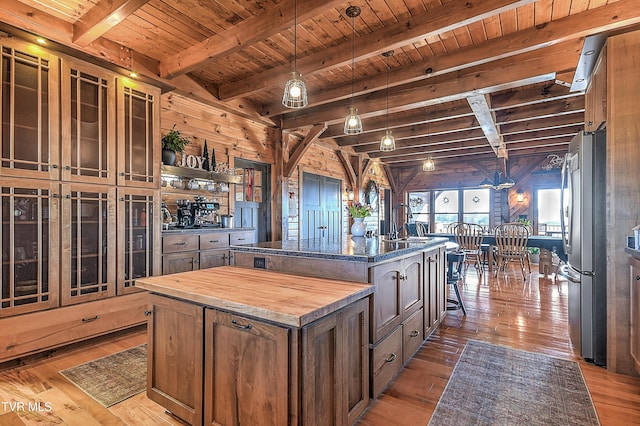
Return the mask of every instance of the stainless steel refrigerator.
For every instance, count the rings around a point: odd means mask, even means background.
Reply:
[[[584,359],[602,366],[606,365],[607,310],[606,296],[606,199],[606,136],[604,130],[591,133],[580,132],[572,140],[562,168],[562,214],[563,244],[569,261],[563,268],[563,273],[568,279],[568,318],[570,335],[572,343]]]

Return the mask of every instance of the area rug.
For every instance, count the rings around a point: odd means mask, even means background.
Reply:
[[[142,345],[101,358],[65,370],[59,371],[62,375],[79,388],[105,407],[109,407],[143,391],[146,389],[147,356],[146,345]]]
[[[433,426],[472,425],[600,425],[596,413],[578,363],[548,356],[509,348],[473,340],[469,340],[437,405],[429,424]]]

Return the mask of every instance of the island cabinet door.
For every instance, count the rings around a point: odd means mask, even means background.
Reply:
[[[302,425],[353,425],[369,404],[369,399],[368,298],[351,304],[339,312],[319,320],[302,329]]]
[[[423,270],[422,265],[423,261],[422,254],[421,254],[401,260],[402,268],[402,273],[400,276],[403,311],[404,320],[423,307],[424,300],[423,295]]]
[[[196,304],[156,295],[150,293],[149,298],[148,354],[147,393],[148,397],[191,425],[201,425],[203,416],[202,384],[203,380],[203,327],[204,307]]]
[[[425,294],[424,317],[424,327],[425,337],[429,336],[439,324],[439,318],[438,295],[437,291],[438,275],[439,271],[437,265],[439,254],[437,250],[435,250],[424,253],[425,271],[425,281],[424,290]]]
[[[403,310],[401,296],[401,276],[400,261],[396,261],[372,267],[371,270],[371,281],[375,286],[375,291],[372,297],[371,326],[371,342],[375,343],[388,334],[394,329],[401,324],[402,320]]]
[[[290,400],[289,377],[289,347],[290,329],[272,324],[213,309],[205,309],[205,361],[204,400],[205,424],[232,426],[239,425],[270,426],[296,424],[289,416]]]

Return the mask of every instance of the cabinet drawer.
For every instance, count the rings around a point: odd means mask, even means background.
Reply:
[[[200,256],[198,251],[192,251],[188,252],[171,253],[162,256],[162,271],[163,275],[191,271],[199,269]]]
[[[388,336],[384,339],[372,350],[371,359],[372,366],[371,371],[372,378],[371,382],[372,390],[372,396],[375,398],[382,392],[387,385],[395,376],[401,368],[403,364],[402,357],[402,348],[403,340],[402,331],[403,327],[400,326]]]
[[[233,245],[249,244],[254,243],[254,231],[240,231],[238,232],[234,232],[230,233],[230,244]]]
[[[403,323],[403,364],[413,357],[413,356],[420,347],[424,340],[423,327],[423,311],[421,308]]]
[[[145,312],[147,308],[148,292],[140,292],[124,296],[121,296],[45,311],[11,317],[0,320],[0,362],[93,337],[126,328],[146,322]]]
[[[200,269],[204,269],[217,267],[229,265],[231,261],[230,258],[230,253],[228,249],[217,249],[215,250],[204,250],[200,252],[200,258],[199,265]]]
[[[191,234],[187,235],[173,235],[163,236],[163,254],[187,251],[194,250],[198,250],[199,246],[199,235],[195,234]]]
[[[200,249],[205,250],[219,248],[225,248],[229,246],[230,241],[228,232],[214,232],[216,233],[200,234]]]

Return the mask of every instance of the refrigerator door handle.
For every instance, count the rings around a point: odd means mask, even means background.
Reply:
[[[574,283],[579,283],[581,282],[580,275],[574,272],[570,266],[566,264],[565,264],[561,266],[560,270],[560,274],[565,277],[570,281]]]

